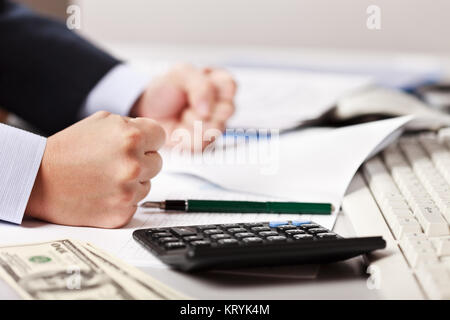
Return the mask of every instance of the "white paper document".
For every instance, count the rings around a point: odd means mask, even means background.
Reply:
[[[365,76],[347,75],[335,73],[281,70],[250,68],[228,68],[237,82],[238,90],[235,100],[236,112],[227,123],[228,127],[241,128],[272,128],[283,129],[295,127],[303,121],[317,118],[332,108],[340,98],[355,92],[372,84],[372,78]]]
[[[347,187],[356,171],[366,158],[375,151],[379,151],[392,140],[392,134],[397,135],[404,124],[411,120],[411,116],[390,119],[323,131],[310,130],[300,131],[282,135],[277,139],[271,139],[264,147],[264,142],[256,141],[236,145],[236,149],[226,149],[217,156],[215,152],[211,152],[211,156],[205,156],[196,158],[189,155],[185,156],[171,152],[166,154],[164,167],[166,171],[187,173],[198,176],[229,190],[244,192],[267,197],[303,202],[323,202],[332,203],[338,210]],[[254,150],[259,148],[264,149],[259,159],[239,159],[244,153],[251,154],[252,144],[255,144]],[[257,144],[262,143],[263,148]]]

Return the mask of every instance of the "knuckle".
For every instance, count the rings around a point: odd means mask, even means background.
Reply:
[[[127,191],[122,191],[122,193],[120,197],[120,202],[126,204],[127,204],[131,203],[134,199],[134,192],[133,192],[130,190],[125,190]]]
[[[138,129],[134,127],[130,127],[125,130],[124,135],[124,146],[126,150],[134,149],[135,148],[139,145],[143,138],[143,133]]]
[[[101,110],[102,111],[98,111],[93,114],[93,117],[100,118],[105,118],[111,115],[111,113],[107,111]]]
[[[203,79],[202,84],[202,89],[206,92],[210,92],[215,90],[215,86],[214,82],[210,79],[206,78],[207,79]]]
[[[158,148],[165,144],[166,138],[166,133],[162,126],[155,121],[150,119],[145,119],[148,120],[148,125],[150,129],[151,135],[151,139],[153,139],[155,143],[155,145],[159,146]]]
[[[137,179],[139,176],[141,172],[141,166],[138,160],[128,160],[126,165],[123,166],[123,172],[120,180],[124,181],[128,181]]]

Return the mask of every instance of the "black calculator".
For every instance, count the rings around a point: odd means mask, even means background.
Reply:
[[[176,269],[185,271],[263,266],[292,264],[325,263],[343,260],[379,249],[385,248],[386,244],[382,237],[366,237],[344,238],[314,222],[308,221],[275,221],[267,222],[216,224],[143,229],[135,230],[132,237],[160,259],[164,263]]]

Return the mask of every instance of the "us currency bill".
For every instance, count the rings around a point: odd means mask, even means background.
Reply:
[[[186,299],[186,296],[179,293],[141,271],[106,253],[90,244],[67,239],[40,243],[0,247],[0,276],[25,299],[124,299],[128,300],[141,299]]]

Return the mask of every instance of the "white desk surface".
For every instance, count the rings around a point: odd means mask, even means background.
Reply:
[[[377,291],[367,289],[366,282],[365,268],[361,256],[342,262],[320,266],[318,277],[314,279],[302,279],[272,278],[268,277],[222,274],[206,272],[187,274],[168,269],[154,268],[142,268],[147,273],[170,286],[195,299],[236,299],[240,300],[265,299],[293,299],[297,300],[310,299],[375,299],[379,298]],[[345,214],[341,213],[336,223],[334,230],[344,236],[351,236],[355,234]],[[6,284],[0,279],[0,300],[21,298]]]

